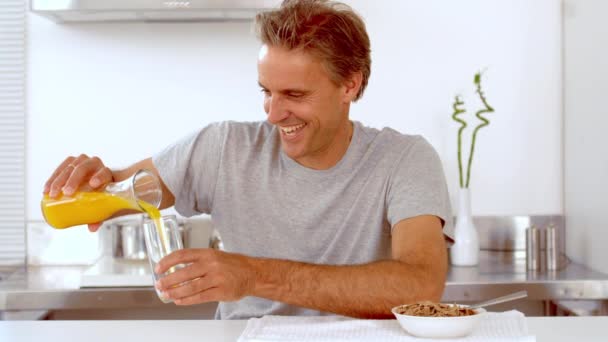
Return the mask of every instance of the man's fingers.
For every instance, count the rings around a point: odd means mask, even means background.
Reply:
[[[214,287],[198,293],[194,295],[187,297],[178,299],[173,302],[177,305],[190,305],[209,302],[221,300],[221,295],[222,293],[220,289],[216,287]]]
[[[68,167],[62,170],[62,171],[54,180],[50,187],[49,195],[52,199],[53,198],[57,197],[61,192],[61,190],[70,176],[74,168],[68,165]]]
[[[72,161],[71,165],[72,165],[75,167],[79,166],[81,164],[90,158],[85,154],[81,154]]]
[[[96,223],[90,224],[89,223],[88,228],[90,232],[95,232],[100,228],[103,223],[99,222],[101,223]]]
[[[177,299],[186,298],[214,287],[217,285],[213,283],[213,278],[209,276],[197,277],[199,278],[192,279],[179,285],[171,287],[167,289],[162,290],[168,298]]]
[[[75,158],[76,157],[69,156],[71,157],[68,157],[57,167],[53,173],[45,183],[43,192],[45,193],[43,194],[48,194],[54,181]]]
[[[165,276],[161,279],[157,281],[156,287],[161,290],[166,290],[175,287],[192,280],[196,278],[201,278],[204,274],[202,270],[198,271],[194,263],[190,265],[180,268],[173,272]]]
[[[64,194],[69,196],[78,190],[81,184],[85,183],[85,180],[88,176],[97,171],[101,164],[100,160],[93,158],[82,161],[79,165],[77,165],[72,173],[68,179],[63,189]]]
[[[164,273],[170,268],[178,264],[188,264],[200,259],[202,257],[207,254],[206,249],[182,249],[174,252],[166,256],[159,261],[154,271],[155,273],[160,274]]]
[[[111,170],[107,167],[104,167],[100,169],[90,178],[89,185],[94,189],[96,189],[106,185],[107,184],[113,181],[113,175]]]
[[[65,186],[66,182],[68,181],[75,170],[81,164],[89,158],[86,154],[82,154],[76,158],[72,157],[66,158],[49,179],[45,185],[45,192],[48,188],[49,196],[53,198],[57,197],[62,190]],[[70,196],[73,192],[73,191],[68,193]]]

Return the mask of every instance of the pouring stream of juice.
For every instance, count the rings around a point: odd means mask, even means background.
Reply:
[[[141,200],[137,202],[146,212],[154,222],[157,231],[161,240],[162,249],[164,255],[168,255],[170,250],[170,246],[169,241],[167,237],[164,225],[160,212],[157,208],[150,204]]]
[[[154,206],[144,201],[138,201],[141,208],[143,208],[150,217],[154,222],[157,231],[161,240],[161,248],[163,255],[167,256],[170,252],[171,248],[169,240],[166,234],[166,232],[160,211]],[[176,268],[172,266],[169,270],[169,274],[175,272]]]

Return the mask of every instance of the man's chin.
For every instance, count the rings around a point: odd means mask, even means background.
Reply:
[[[301,150],[301,149],[290,148],[289,146],[285,146],[285,143],[282,143],[281,149],[285,155],[294,160],[296,160],[302,157],[304,154]]]
[[[283,149],[284,154],[290,158],[291,159],[296,160],[300,157],[300,153],[297,153],[293,151],[287,149]]]

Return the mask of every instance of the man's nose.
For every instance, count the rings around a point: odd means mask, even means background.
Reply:
[[[267,119],[271,124],[276,124],[282,121],[289,116],[289,110],[284,106],[284,102],[280,98],[280,97],[275,95],[267,99],[266,108],[266,112],[268,116]]]

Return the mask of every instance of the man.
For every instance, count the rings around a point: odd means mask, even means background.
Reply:
[[[138,169],[146,168],[156,173],[162,181],[163,197],[161,208],[172,206],[182,215],[211,214],[214,227],[220,231],[227,252],[207,249],[190,249],[173,253],[162,260],[157,271],[164,272],[173,265],[183,263],[189,266],[163,278],[156,286],[180,306],[219,300],[217,319],[240,319],[268,314],[289,315],[337,314],[369,318],[389,318],[393,306],[424,300],[440,301],[448,268],[444,237],[451,214],[446,184],[439,158],[432,147],[422,137],[404,135],[390,129],[377,130],[349,120],[349,105],[363,95],[370,73],[370,45],[363,21],[346,5],[319,0],[286,1],[279,9],[257,15],[256,22],[262,45],[258,60],[258,81],[264,96],[265,122],[244,123],[226,122],[212,124],[174,144],[152,158],[141,161],[124,170],[109,170],[99,158],[83,155],[66,159],[47,182],[44,190],[53,197],[62,192],[70,196],[82,183],[98,189],[109,182],[126,179]],[[96,231],[98,224],[89,227]]]

